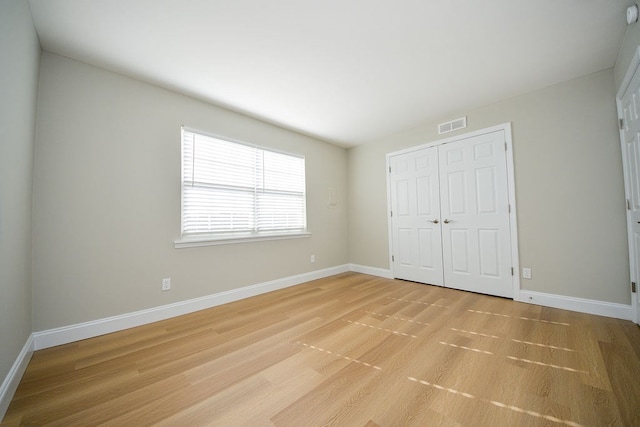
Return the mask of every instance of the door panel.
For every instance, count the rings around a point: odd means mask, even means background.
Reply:
[[[471,291],[509,297],[513,296],[511,268],[511,254],[506,159],[504,146],[505,142],[503,130],[439,146],[441,189],[441,201],[444,280],[446,286]]]
[[[444,258],[450,258],[451,271],[458,274],[471,274],[469,267],[469,241],[468,230],[451,227],[447,227],[448,234],[444,239],[450,241],[450,256]],[[447,286],[451,286],[448,283]]]
[[[497,278],[500,274],[500,256],[499,233],[494,230],[488,230],[480,229],[478,231],[480,275],[483,277],[490,277]]]
[[[399,180],[396,184],[397,204],[396,210],[396,214],[400,217],[407,217],[410,213],[409,188],[409,181],[406,179],[403,180]]]
[[[392,246],[394,250],[393,270],[395,277],[430,284],[443,285],[442,253],[440,224],[440,201],[438,181],[438,159],[437,148],[433,148],[390,157],[391,209]]]
[[[467,196],[466,195],[466,170],[449,173],[446,175],[447,187],[448,203],[449,211],[454,214],[464,214],[467,212],[466,205]]]
[[[630,270],[631,280],[637,283],[640,276],[640,113],[638,104],[640,99],[640,73],[637,70],[620,102],[624,121],[624,126],[621,133],[623,165],[625,177],[625,187],[628,200],[627,222],[629,241]],[[640,303],[637,292],[633,297],[633,304],[636,308],[636,322],[640,324]]]
[[[438,217],[440,212],[434,212],[432,189],[433,187],[433,183],[431,177],[427,176],[417,177],[416,181],[417,212],[419,216],[433,216]]]
[[[434,235],[435,232],[439,234],[439,230],[435,230],[431,228],[419,230],[419,242],[420,264],[420,268],[433,269],[431,270],[438,268],[441,263],[441,256],[439,248],[434,248],[433,242],[441,240]]]
[[[634,230],[632,238],[634,249],[634,253],[636,254],[640,253],[640,233]],[[639,263],[638,262],[636,258],[635,262],[635,266],[636,268],[640,267]]]
[[[475,145],[474,148],[474,160],[478,160],[484,157],[492,157],[494,154],[494,145],[490,142],[486,143],[480,143]]]
[[[478,205],[477,210],[478,214],[494,214],[498,213],[497,198],[497,186],[495,174],[495,167],[479,168],[475,171],[476,175],[476,198]]]
[[[398,262],[400,266],[407,267],[413,267],[412,250],[412,230],[409,228],[399,228],[397,232],[398,236]]]
[[[627,145],[628,157],[630,161],[631,194],[631,205],[632,211],[640,210],[640,182],[638,169],[640,164],[640,154],[638,132],[640,129],[630,129],[629,136],[627,140]],[[632,128],[638,127],[636,123],[632,123]]]
[[[450,148],[446,153],[446,164],[449,166],[454,165],[457,163],[461,163],[464,159],[464,153],[463,149],[456,149]]]

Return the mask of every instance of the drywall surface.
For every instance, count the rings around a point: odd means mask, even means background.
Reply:
[[[35,119],[40,47],[27,2],[20,0],[0,1],[0,55],[2,64],[0,74],[0,384],[4,380],[32,331],[31,288],[31,239],[33,153],[35,137]]]
[[[622,165],[617,126],[613,70],[610,69],[471,111],[461,111],[444,118],[440,122],[467,115],[467,129],[444,135],[447,137],[508,122],[512,123],[520,266],[532,268],[532,280],[521,280],[521,289],[630,305],[628,258]],[[385,159],[387,153],[441,139],[434,121],[411,130],[349,149],[349,225],[350,259],[352,263],[381,268],[389,268],[388,216]]]
[[[158,87],[44,51],[42,55],[38,111],[34,193],[34,295],[35,331],[44,330],[158,306],[347,263],[348,259],[346,153],[344,149],[264,123]],[[174,249],[174,240],[180,238],[181,125],[226,137],[305,156],[306,170],[308,230],[313,234],[309,238],[178,249]],[[330,186],[337,191],[337,206],[328,206],[327,190]],[[171,277],[172,290],[161,292],[161,279]],[[316,263],[309,262],[311,254],[316,255]]]

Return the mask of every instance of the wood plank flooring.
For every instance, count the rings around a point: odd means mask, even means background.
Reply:
[[[460,426],[598,426],[605,425],[640,426],[640,328],[631,322],[518,303],[504,299],[354,273],[346,273],[188,315],[35,353],[1,425],[102,425],[125,426],[149,425],[288,426]]]

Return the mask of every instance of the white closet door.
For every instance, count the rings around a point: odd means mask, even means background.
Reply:
[[[640,72],[636,71],[628,87],[620,101],[624,125],[622,131],[622,152],[625,180],[626,193],[628,201],[627,221],[629,244],[631,280],[637,282],[640,275]],[[636,311],[636,323],[640,324],[640,304],[637,299],[638,294],[632,296]]]
[[[390,157],[391,211],[392,246],[394,250],[393,270],[395,277],[408,280],[437,285],[443,285],[443,276],[438,175],[438,152],[436,146],[409,153]]]
[[[447,287],[513,298],[510,229],[504,131],[498,131],[439,146],[439,156],[444,282]]]

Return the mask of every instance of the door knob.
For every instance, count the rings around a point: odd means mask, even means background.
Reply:
[[[439,220],[437,219],[435,219],[431,221],[432,223],[437,224],[439,223]]]
[[[453,222],[453,220],[446,219],[443,221],[446,225],[447,224],[451,222]]]

